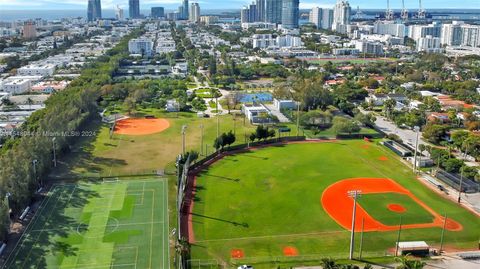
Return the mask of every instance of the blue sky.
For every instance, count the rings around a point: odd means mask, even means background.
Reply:
[[[23,10],[28,9],[32,10],[39,9],[82,9],[86,8],[88,0],[0,0],[0,9],[16,9]],[[480,0],[423,0],[424,8],[455,8],[459,9],[466,8],[475,8],[480,9]],[[197,0],[204,9],[216,9],[239,8],[243,5],[252,2],[248,0]],[[153,6],[162,6],[168,9],[176,8],[181,2],[181,0],[140,0],[142,9],[147,9]],[[358,5],[361,8],[385,8],[386,4],[386,0],[351,0],[350,3],[354,10]],[[301,8],[310,8],[314,6],[327,7],[332,7],[336,0],[300,0]],[[102,5],[104,9],[112,9],[115,5],[119,5],[125,8],[128,6],[128,0],[102,0]],[[418,8],[418,0],[405,0],[408,9],[413,10]],[[401,8],[401,0],[390,0],[392,8]]]

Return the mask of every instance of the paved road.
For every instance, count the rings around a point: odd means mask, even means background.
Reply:
[[[409,145],[414,148],[416,139],[416,134],[413,130],[405,129],[398,128],[395,124],[389,121],[384,117],[379,115],[375,115],[376,119],[375,124],[383,131],[388,134],[395,134],[399,136],[404,142],[404,143]],[[423,144],[427,145],[429,143],[422,139],[422,134],[423,133],[419,132],[419,145]]]

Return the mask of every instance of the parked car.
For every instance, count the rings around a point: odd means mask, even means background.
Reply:
[[[253,266],[247,265],[242,265],[237,268],[239,269],[253,269]]]

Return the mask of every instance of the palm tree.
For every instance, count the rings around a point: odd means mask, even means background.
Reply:
[[[426,264],[426,263],[420,260],[413,259],[409,259],[410,255],[408,254],[405,256],[401,256],[403,257],[396,258],[397,262],[400,262],[400,265],[395,268],[397,269],[423,269]]]
[[[29,96],[26,101],[26,102],[29,106],[30,111],[31,109],[32,104],[34,104],[34,102]]]
[[[339,269],[339,265],[336,264],[335,260],[334,260],[331,258],[325,258],[321,260],[321,264],[323,268],[324,269]]]
[[[388,119],[389,118],[391,117],[391,113],[396,105],[396,101],[392,99],[389,99],[384,102],[384,109],[386,113]]]

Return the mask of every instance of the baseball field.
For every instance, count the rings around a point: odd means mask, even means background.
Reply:
[[[238,265],[246,263],[255,264],[257,268],[270,268],[275,262],[292,259],[301,261],[318,259],[322,257],[344,258],[348,257],[352,217],[353,199],[347,195],[349,191],[357,190],[362,193],[358,199],[355,231],[357,235],[355,254],[358,258],[359,244],[358,235],[363,228],[363,257],[375,257],[393,254],[400,224],[403,224],[399,241],[425,241],[433,247],[439,247],[442,228],[445,224],[444,249],[454,250],[477,249],[480,235],[480,218],[424,185],[399,158],[381,145],[361,140],[347,140],[343,141],[298,143],[262,148],[227,156],[215,162],[198,173],[195,178],[194,197],[190,215],[191,268],[204,264]]]

